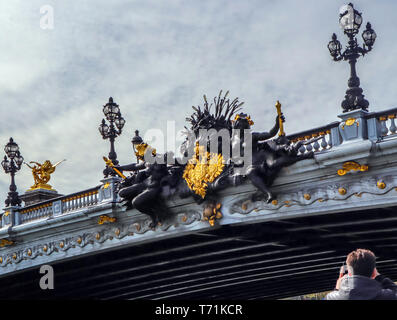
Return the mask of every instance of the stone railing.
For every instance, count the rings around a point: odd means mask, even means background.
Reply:
[[[304,144],[299,148],[300,155],[310,151],[319,152],[330,149],[333,145],[332,136],[332,129],[337,129],[339,125],[339,122],[334,122],[324,126],[315,128],[287,136],[287,137],[291,142],[295,143],[302,140]],[[321,136],[321,138],[317,140],[312,138],[316,138]],[[311,139],[316,141],[310,142]]]
[[[7,207],[1,215],[1,227],[12,226],[16,226],[38,220],[51,218],[91,208],[99,207],[103,203],[114,202],[118,200],[115,189],[115,185],[117,178],[110,178],[102,180],[103,184],[97,186],[92,188],[63,196],[58,197],[27,206],[23,207],[16,206],[12,207]]]
[[[19,211],[20,215],[19,223],[26,223],[35,220],[45,218],[52,216],[57,213],[65,213],[77,210],[81,208],[89,207],[98,203],[98,195],[100,186],[99,186],[65,196],[60,197],[45,201],[32,205],[24,207]]]
[[[397,130],[397,127],[395,121],[397,114],[397,108],[392,108],[394,109],[391,109],[379,112],[372,113],[367,116],[367,119],[374,119],[378,121],[378,125],[380,126],[380,136],[383,137],[390,136],[396,134]]]
[[[58,213],[65,213],[73,211],[94,205],[98,203],[98,196],[100,185],[86,190],[60,197],[49,200],[32,205],[24,207],[19,211],[19,223],[26,223],[35,220],[49,217],[57,214]]]

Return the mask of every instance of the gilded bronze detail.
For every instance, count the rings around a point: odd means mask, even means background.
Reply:
[[[144,160],[145,153],[149,151],[151,151],[152,155],[155,156],[156,154],[156,150],[157,149],[153,148],[146,143],[141,143],[136,146],[136,150],[135,154],[138,160]]]
[[[279,101],[277,100],[276,104],[275,105],[279,119],[279,136],[281,136],[285,135],[284,129],[283,126],[283,121],[281,115],[282,117],[281,106],[281,105]]]
[[[184,178],[189,188],[197,194],[204,198],[206,195],[206,189],[209,183],[213,182],[222,172],[225,165],[223,157],[221,154],[211,153],[205,151],[204,146],[200,146],[197,142],[196,144],[195,151],[195,155],[188,162],[186,166],[182,177]]]
[[[344,175],[350,171],[368,171],[368,165],[361,165],[358,163],[354,161],[348,161],[343,164],[342,169],[340,169],[336,172],[339,176],[343,176]]]
[[[377,183],[377,187],[380,189],[385,189],[386,185],[383,181],[378,181]]]
[[[222,218],[223,217],[221,211],[220,213],[221,204],[219,203],[210,203],[206,205],[203,212],[203,218],[206,222],[207,220],[211,226],[214,226],[215,222],[215,220],[218,220]]]
[[[32,174],[34,179],[34,185],[30,187],[29,191],[35,190],[39,189],[54,190],[51,185],[47,184],[51,177],[51,174],[55,172],[56,166],[57,166],[64,161],[66,161],[66,159],[65,159],[58,162],[54,165],[52,164],[50,160],[46,160],[43,164],[33,161],[29,161],[35,165],[33,167],[28,164],[25,161],[24,163],[32,170]]]
[[[0,247],[3,247],[8,245],[12,245],[14,242],[10,240],[6,239],[0,239]]]
[[[106,165],[114,170],[121,178],[125,179],[126,177],[116,168],[115,167],[111,159],[108,159],[108,158],[104,156],[103,159],[104,160]]]
[[[108,215],[101,215],[98,220],[98,224],[101,225],[105,223],[106,222],[112,223],[116,221],[116,218],[107,216]]]
[[[353,118],[348,118],[341,126],[342,130],[344,130],[345,125],[347,126],[351,126],[355,124],[356,123],[358,128],[359,124],[359,123],[357,119]]]
[[[237,114],[234,119],[233,122],[234,122],[240,119],[244,119],[248,121],[248,123],[250,126],[254,125],[254,121],[251,119],[249,115],[244,117],[243,117],[239,114]]]

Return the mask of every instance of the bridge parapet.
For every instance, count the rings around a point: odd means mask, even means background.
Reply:
[[[320,147],[312,145],[316,158],[301,161],[283,169],[271,188],[277,196],[277,200],[267,203],[255,197],[257,190],[252,184],[248,183],[222,190],[217,199],[219,216],[218,214],[213,227],[204,218],[205,205],[196,203],[191,197],[183,199],[176,197],[169,200],[166,204],[172,214],[166,222],[153,228],[149,225],[152,219],[134,209],[127,210],[120,205],[116,190],[116,183],[118,179],[114,177],[102,180],[102,184],[92,188],[25,207],[7,207],[1,215],[0,242],[0,275],[42,264],[113,248],[133,245],[157,239],[174,237],[188,233],[204,232],[223,225],[244,224],[253,224],[258,222],[283,220],[298,217],[336,213],[372,208],[397,206],[397,136],[393,127],[396,108],[379,113],[368,113],[360,111],[353,111],[357,117],[353,119],[352,112],[342,115],[342,121],[305,131],[288,137],[292,141],[307,140],[317,135],[323,137],[319,142]]]
[[[54,217],[63,215],[79,211],[99,205],[104,203],[117,201],[117,195],[115,191],[115,184],[118,179],[116,178],[103,179],[101,185],[71,194],[62,196],[23,207],[17,207],[19,206],[5,208],[0,219],[1,219],[1,228],[15,226],[32,222],[42,219],[50,219]]]

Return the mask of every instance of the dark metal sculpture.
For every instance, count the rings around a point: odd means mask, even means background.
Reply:
[[[118,164],[117,155],[115,151],[114,144],[115,138],[122,133],[122,128],[124,127],[125,121],[121,114],[118,104],[114,103],[112,97],[110,97],[108,103],[103,106],[103,112],[106,118],[109,122],[110,126],[106,124],[105,119],[103,119],[98,129],[104,140],[105,139],[109,139],[110,143],[110,147],[109,158],[115,166]],[[116,172],[107,166],[103,172],[105,178],[109,176],[115,176]]]
[[[9,141],[6,145],[4,149],[6,155],[1,163],[3,168],[6,173],[10,173],[11,177],[11,182],[7,199],[5,201],[6,206],[18,206],[21,204],[21,200],[19,197],[15,183],[15,173],[20,170],[22,164],[24,159],[21,155],[18,146],[11,137]]]
[[[165,163],[151,163],[143,161],[122,166],[115,166],[120,171],[131,171],[133,174],[126,178],[119,186],[119,194],[121,198],[125,200],[125,205],[128,209],[135,208],[141,212],[147,214],[152,218],[152,222],[151,226],[153,227],[162,222],[168,213],[166,206],[163,205],[163,199],[168,197],[173,193],[170,189],[175,188],[181,180],[183,167],[177,165],[166,165],[168,154],[162,156]]]
[[[357,59],[372,50],[376,37],[375,31],[371,28],[371,24],[368,22],[366,26],[366,30],[363,31],[362,36],[364,43],[362,47],[358,45],[356,37],[362,23],[362,18],[361,13],[354,9],[353,4],[350,3],[342,8],[339,20],[341,26],[344,30],[344,33],[349,37],[348,45],[342,54],[341,51],[341,45],[335,33],[332,35],[332,39],[328,44],[328,48],[332,57],[336,61],[345,60],[349,62],[350,66],[350,77],[348,81],[348,88],[346,92],[345,98],[341,104],[344,112],[360,109],[367,111],[369,104],[362,93],[363,91],[360,87],[360,81],[356,72],[356,65]]]
[[[222,90],[218,96],[214,98],[214,112],[210,111],[213,104],[209,105],[204,95],[204,109],[193,107],[194,111],[191,117],[187,119],[191,126],[187,131],[188,137],[181,147],[182,153],[194,155],[186,165],[181,165],[172,153],[161,155],[144,142],[137,131],[132,141],[138,162],[122,166],[116,164],[115,168],[120,171],[129,171],[133,173],[119,185],[119,195],[125,202],[126,208],[134,208],[152,217],[152,227],[169,215],[163,200],[175,195],[182,197],[192,196],[197,202],[216,203],[216,194],[221,189],[243,183],[247,179],[251,181],[265,197],[268,202],[275,198],[269,189],[281,169],[300,160],[313,157],[313,152],[299,155],[299,149],[303,143],[308,144],[314,141],[300,141],[294,144],[288,140],[283,131],[275,140],[270,140],[279,132],[280,126],[285,120],[280,110],[281,105],[277,103],[278,114],[275,119],[274,127],[268,132],[250,132],[253,122],[248,114],[242,113],[236,114],[241,108],[242,103],[238,103],[238,97],[232,101],[227,99],[228,91],[222,98]],[[229,133],[231,138],[230,150],[238,144],[244,153],[244,132],[249,132],[252,136],[252,163],[248,164],[239,162],[232,158],[227,161],[223,161],[221,143],[218,144],[218,153],[211,153],[206,142],[200,134],[200,129],[215,129],[215,133],[225,128]],[[155,159],[150,163],[145,160],[145,155],[151,155]],[[201,162],[203,158],[218,160],[212,163]],[[173,157],[172,166],[166,162],[168,157]],[[247,169],[244,171],[238,171],[242,167]]]

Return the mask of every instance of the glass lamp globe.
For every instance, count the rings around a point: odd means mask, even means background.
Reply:
[[[117,117],[115,121],[116,127],[120,130],[124,127],[125,121],[126,120],[122,117],[120,112],[119,112]]]
[[[9,161],[7,160],[7,156],[4,156],[4,160],[1,162],[2,166],[6,173],[7,171],[8,173],[9,167]]]
[[[19,168],[22,164],[24,159],[21,155],[19,151],[18,152],[15,159],[16,163],[18,166]]]
[[[135,136],[132,138],[131,143],[133,144],[133,148],[136,153],[136,146],[142,143],[143,143],[143,139],[139,136],[139,131],[137,130],[135,130]]]
[[[13,159],[17,154],[19,150],[19,149],[18,145],[14,142],[12,138],[10,138],[9,142],[7,144],[4,149],[5,152],[10,159]]]
[[[349,3],[348,5],[345,5],[341,7],[340,11],[340,15],[339,22],[340,26],[344,31],[345,33],[349,35],[349,34],[353,35],[357,33],[362,23],[362,15],[358,11],[354,9],[353,4]]]
[[[106,117],[109,121],[114,121],[117,117],[117,116],[120,111],[119,106],[115,103],[113,102],[113,98],[111,97],[110,96],[109,101],[103,108],[103,111]]]
[[[104,119],[102,119],[102,122],[98,128],[99,131],[103,137],[104,139],[107,135],[109,130],[109,126],[106,124]]]
[[[328,46],[328,48],[330,52],[331,56],[335,57],[339,54],[341,49],[341,45],[339,41],[337,39],[336,34],[333,34],[332,39],[329,43]]]
[[[376,38],[376,34],[374,30],[371,28],[371,24],[368,22],[366,26],[366,30],[363,32],[362,37],[364,41],[364,42],[368,47],[372,47],[374,43]]]

